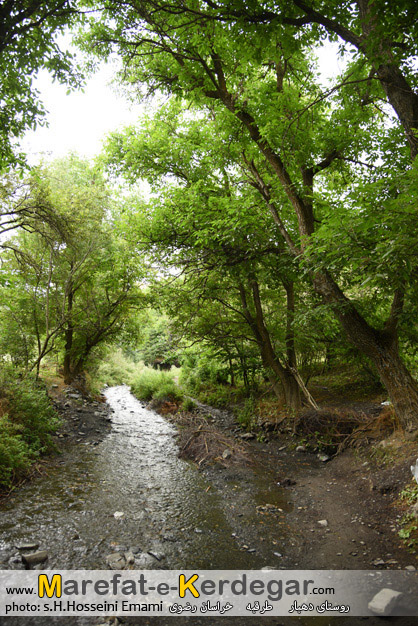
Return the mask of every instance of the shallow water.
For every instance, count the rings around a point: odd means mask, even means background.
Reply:
[[[135,568],[205,568],[210,569],[259,568],[267,564],[261,554],[250,554],[234,542],[226,503],[214,490],[206,491],[210,485],[194,466],[178,458],[174,427],[161,416],[143,407],[125,385],[105,390],[106,399],[114,411],[112,432],[98,445],[79,445],[74,447],[69,457],[49,470],[48,474],[26,485],[0,506],[0,549],[7,549],[24,541],[36,541],[49,553],[48,568],[85,569],[106,569],[105,557],[110,553],[134,547],[143,553],[136,562]],[[282,490],[266,494],[265,479],[252,472],[254,502],[251,507],[256,522],[255,506],[262,501],[284,506]],[[146,555],[148,551],[156,553],[162,560]],[[118,511],[124,514],[117,520],[113,514]],[[243,488],[237,484],[237,493]]]

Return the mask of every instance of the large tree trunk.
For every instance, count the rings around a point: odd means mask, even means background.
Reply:
[[[415,93],[407,81],[402,72],[394,63],[385,63],[377,66],[376,72],[389,102],[395,111],[405,131],[406,136],[410,149],[412,161],[418,154],[418,138],[417,134],[418,126],[418,94]]]
[[[396,319],[399,314],[399,305],[395,294],[392,310],[392,324],[387,323],[385,331],[377,330],[370,326],[340,289],[331,276],[326,272],[316,273],[313,280],[316,291],[322,295],[324,301],[332,306],[334,313],[339,320],[350,342],[371,360],[378,372],[381,381],[387,391],[396,413],[402,424],[406,428],[416,427],[418,423],[418,388],[417,384],[404,364],[399,354]]]
[[[409,430],[416,429],[418,421],[418,389],[415,381],[405,366],[399,355],[399,352],[396,346],[381,349],[380,355],[374,361],[381,380],[387,390],[396,414],[401,419],[403,427]]]
[[[73,381],[72,364],[72,352],[74,329],[72,320],[73,300],[74,296],[72,283],[71,279],[68,288],[68,296],[67,309],[68,321],[65,333],[64,361],[63,365],[64,383],[69,384]]]
[[[280,399],[284,398],[286,406],[293,411],[297,412],[301,410],[302,406],[301,390],[289,364],[283,366],[280,362],[273,347],[268,329],[265,323],[261,302],[258,283],[253,279],[251,283],[252,297],[255,309],[255,316],[252,315],[248,307],[244,286],[240,284],[241,299],[246,320],[258,344],[262,361],[275,395]],[[290,351],[294,350],[294,345],[287,346]]]

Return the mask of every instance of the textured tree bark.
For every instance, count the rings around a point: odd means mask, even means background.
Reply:
[[[68,292],[68,302],[67,306],[68,324],[65,333],[64,359],[63,366],[64,382],[69,385],[73,379],[71,364],[72,366],[72,351],[74,330],[72,320],[73,300],[74,296],[73,291],[72,281],[70,280]]]
[[[246,295],[244,287],[240,286],[241,299],[245,318],[257,342],[264,367],[275,394],[278,399],[282,400],[284,395],[285,403],[291,410],[297,412],[302,408],[301,390],[290,368],[282,365],[277,356],[273,347],[268,329],[265,325],[258,284],[255,280],[251,280],[251,285],[252,297],[255,308],[255,317],[251,312],[248,307]]]
[[[413,90],[398,67],[393,63],[387,63],[376,66],[376,72],[389,102],[395,111],[405,131],[406,136],[410,149],[412,161],[418,154],[418,95]]]
[[[323,272],[315,275],[313,280],[316,291],[321,295],[326,303],[331,304],[335,315],[339,320],[350,342],[354,345],[373,362],[378,372],[381,381],[386,389],[394,407],[396,413],[404,428],[416,428],[418,424],[418,386],[403,362],[399,354],[396,323],[392,327],[390,332],[377,330],[370,326],[358,312],[354,306],[343,293],[328,273]],[[396,295],[394,301],[396,307]]]

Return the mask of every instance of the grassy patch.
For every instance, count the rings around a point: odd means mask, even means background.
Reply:
[[[418,548],[418,518],[409,510],[407,510],[402,517],[400,521],[401,528],[398,533],[400,537],[411,551],[416,552]],[[403,490],[400,495],[400,502],[405,506],[411,507],[418,504],[418,484],[415,482]]]
[[[183,398],[183,394],[175,382],[173,376],[170,372],[160,371],[145,367],[139,373],[135,375],[131,381],[131,390],[138,399],[146,401],[155,400],[171,402],[180,402]]]

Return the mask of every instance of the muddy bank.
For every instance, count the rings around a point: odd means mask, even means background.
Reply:
[[[320,460],[321,455],[299,450],[294,438],[282,434],[266,443],[260,443],[254,438],[248,440],[235,422],[232,414],[199,404],[198,413],[218,429],[220,440],[231,442],[225,449],[232,454],[225,455],[216,448],[214,463],[204,462],[200,470],[231,504],[231,518],[234,508],[242,513],[235,519],[236,535],[233,539],[246,545],[253,544],[262,552],[265,539],[262,531],[266,521],[274,519],[278,535],[286,534],[286,541],[280,550],[274,550],[270,565],[276,568],[295,569],[395,569],[418,567],[418,556],[407,550],[398,535],[401,513],[394,505],[400,491],[411,479],[410,466],[416,457],[416,444],[404,446],[402,455],[387,464],[370,457],[370,446],[360,450],[349,449],[325,462]],[[254,502],[249,489],[249,483],[255,480],[263,485],[260,501]],[[180,437],[182,441],[191,439],[186,428],[187,435]]]

